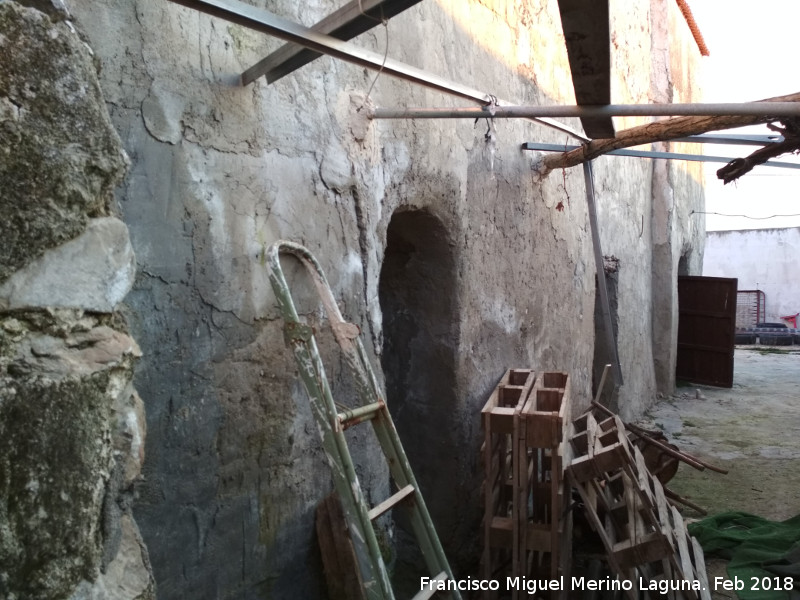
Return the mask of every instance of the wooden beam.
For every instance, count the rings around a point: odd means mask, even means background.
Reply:
[[[311,30],[331,36],[341,40],[349,40],[363,33],[416,4],[422,0],[353,0],[314,25]],[[241,74],[242,85],[247,85],[262,75],[266,77],[268,83],[272,83],[314,60],[323,54],[289,42]]]
[[[667,141],[692,135],[698,135],[703,133],[757,124],[773,122],[780,119],[773,116],[757,115],[728,115],[724,116],[683,116],[658,121],[620,131],[615,138],[593,140],[574,150],[558,154],[552,154],[545,156],[539,169],[540,176],[545,176],[552,170],[576,166],[613,150],[661,141]],[[766,102],[800,102],[800,93],[762,100]]]
[[[609,9],[608,0],[558,0],[559,7],[577,105],[610,105],[610,42]],[[612,118],[596,118],[582,117],[581,122],[585,132],[591,138],[613,138],[615,133]]]

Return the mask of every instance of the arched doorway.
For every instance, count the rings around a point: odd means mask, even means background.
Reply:
[[[425,210],[409,210],[395,212],[388,226],[386,249],[379,282],[379,296],[383,319],[383,349],[381,362],[386,382],[387,403],[439,535],[447,552],[449,534],[455,530],[454,494],[458,486],[457,398],[455,375],[457,342],[456,271],[455,260],[447,229],[437,217]],[[410,558],[403,550],[403,525],[400,521],[399,568]]]

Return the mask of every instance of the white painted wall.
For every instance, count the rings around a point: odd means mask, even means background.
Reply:
[[[766,294],[766,320],[780,322],[780,317],[800,312],[800,280],[797,275],[800,258],[800,227],[789,228],[733,231],[716,231],[707,233],[703,274],[709,276],[738,278],[738,289],[743,290],[761,289]]]

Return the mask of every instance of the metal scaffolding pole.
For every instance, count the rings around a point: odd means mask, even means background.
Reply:
[[[494,100],[498,106],[510,104],[496,99],[491,95],[457,83],[449,81],[422,70],[303,26],[258,8],[236,0],[170,0],[175,3],[302,46],[321,53],[454,96],[460,97],[486,106]],[[586,136],[564,124],[545,118],[534,118],[537,122],[564,132],[581,141],[589,141]]]
[[[646,158],[659,158],[700,162],[729,163],[737,158],[729,157],[682,153],[642,150],[616,149],[604,154],[609,155]],[[522,144],[523,150],[554,152],[567,152],[577,148],[579,146],[547,143],[529,142]],[[770,160],[760,164],[760,166],[800,169],[800,163],[779,162]]]
[[[615,389],[623,385],[623,378],[616,340],[613,329],[613,321],[611,315],[607,284],[605,276],[604,260],[601,247],[595,197],[595,192],[593,178],[592,161],[586,161],[583,165],[587,204],[596,270],[597,284],[597,290],[599,294],[606,341],[613,358],[612,364]]]
[[[485,118],[586,118],[640,116],[723,116],[727,115],[746,116],[799,117],[800,113],[800,102],[751,102],[747,103],[640,104],[618,105],[529,106],[496,106],[491,109],[471,108],[374,108],[370,116],[375,119],[453,119],[464,118],[468,119]]]
[[[671,142],[704,143],[730,145],[749,145],[764,146],[771,143],[779,143],[784,141],[784,136],[776,134],[758,135],[736,134],[707,133],[698,135],[672,139]]]

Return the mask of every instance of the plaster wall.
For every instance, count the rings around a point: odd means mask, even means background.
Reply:
[[[703,256],[702,252],[705,228],[703,219],[692,211],[704,211],[703,172],[701,164],[682,161],[657,160],[652,161],[653,182],[652,187],[653,208],[650,226],[653,246],[652,283],[652,350],[655,381],[659,393],[670,394],[674,391],[677,346],[678,310],[677,281],[678,275],[696,275],[701,273]],[[691,75],[699,69],[700,56],[688,26],[676,3],[660,3],[653,0],[651,7],[652,38],[653,42],[650,100],[654,102],[700,102],[700,92]],[[652,144],[655,150],[692,153],[698,151],[688,145],[674,142]]]
[[[74,0],[69,6],[102,65],[101,82],[113,121],[132,161],[129,176],[116,195],[139,262],[137,281],[129,297],[131,325],[144,353],[136,384],[147,404],[148,434],[145,475],[134,510],[150,552],[160,598],[322,598],[325,592],[313,527],[313,509],[332,487],[307,400],[283,341],[282,324],[265,272],[264,250],[282,237],[304,243],[321,261],[345,317],[361,327],[367,349],[379,366],[385,340],[379,286],[389,224],[396,211],[425,211],[443,225],[455,274],[451,350],[455,401],[449,419],[441,419],[449,443],[418,437],[403,439],[407,446],[429,444],[443,477],[425,492],[448,555],[459,573],[474,573],[479,524],[479,408],[507,367],[569,371],[578,405],[591,398],[595,278],[581,169],[572,169],[537,182],[519,145],[526,141],[567,142],[565,134],[525,121],[366,121],[363,109],[367,91],[377,106],[464,106],[462,101],[325,57],[271,85],[261,79],[245,89],[234,84],[235,76],[282,44],[277,40],[160,0]],[[572,103],[574,99],[555,0],[427,0],[389,21],[358,38],[357,44],[424,69],[520,104]],[[656,395],[651,328],[654,175],[648,161],[602,158],[596,164],[601,235],[605,253],[620,256],[620,351],[626,378],[618,401],[625,417],[639,411]],[[617,101],[643,101],[650,92],[650,18],[647,3],[613,10]],[[387,496],[388,478],[374,442],[364,433],[353,433],[355,463],[367,495],[375,501]],[[333,2],[272,0],[258,3],[275,13],[310,26],[335,8]],[[352,386],[329,335],[319,339],[335,398],[352,396]],[[290,284],[297,291],[299,312],[321,331],[322,310],[287,260]],[[674,203],[687,201],[673,183]]]
[[[673,390],[678,316],[677,291],[678,266],[683,256],[687,257],[687,274],[699,274],[702,263],[703,224],[690,211],[703,211],[703,173],[701,168],[684,162],[616,157],[601,157],[595,161],[597,201],[603,253],[619,260],[616,280],[618,327],[618,348],[624,385],[618,392],[617,408],[623,416],[630,417],[642,413],[656,393],[670,394]],[[698,67],[699,53],[687,25],[675,3],[653,0],[648,3],[635,3],[633,10],[628,3],[611,4],[612,24],[612,100],[621,103],[661,103],[698,101],[699,90],[691,75]],[[615,118],[616,131],[646,123],[646,118]],[[673,143],[655,143],[652,150],[690,151]],[[599,379],[601,365],[595,363],[595,380]]]
[[[782,322],[780,317],[800,312],[800,284],[797,277],[797,259],[800,254],[800,228],[771,229],[709,232],[706,240],[703,276],[738,278],[738,290],[762,290],[765,294],[766,303],[765,320],[771,322]]]

